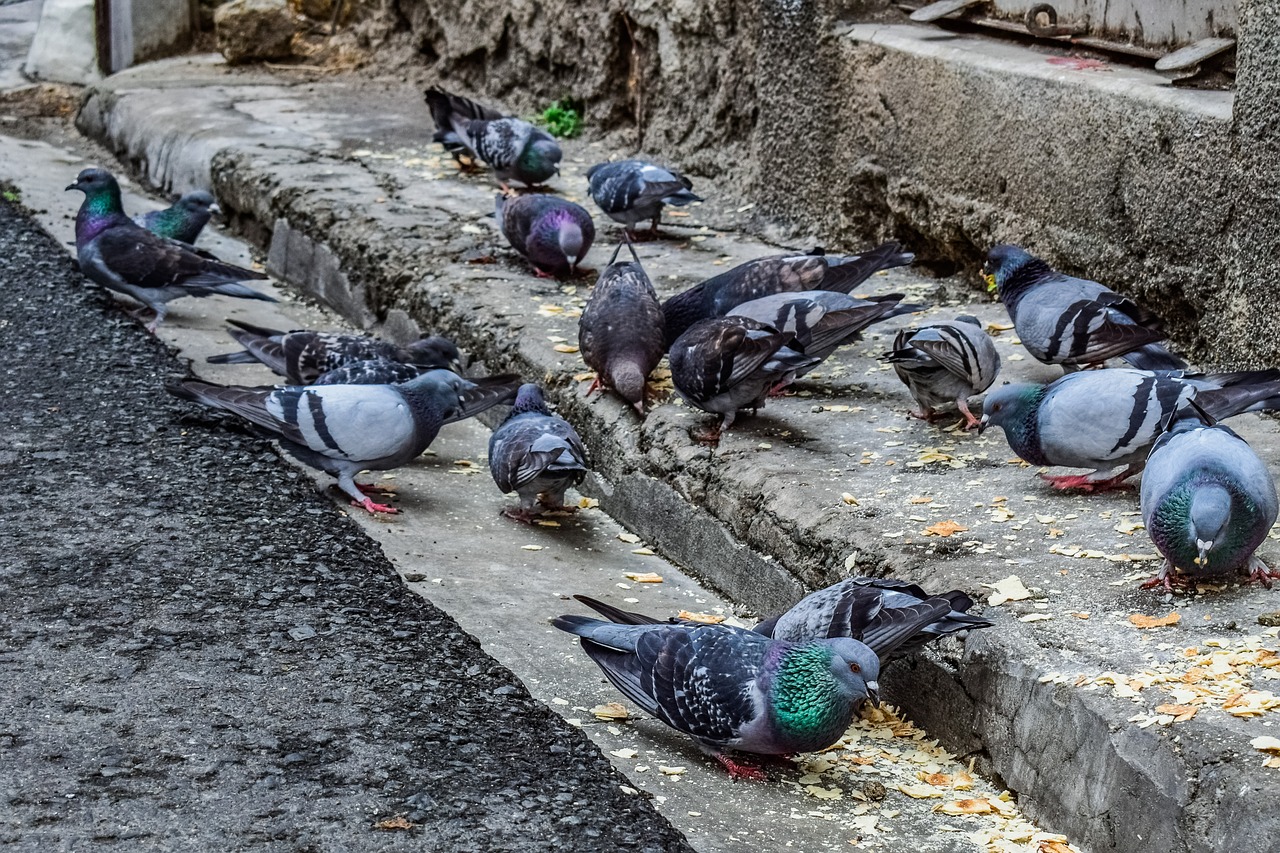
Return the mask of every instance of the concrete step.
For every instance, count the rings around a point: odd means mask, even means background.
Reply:
[[[270,269],[361,323],[413,321],[456,338],[492,367],[544,378],[588,442],[598,473],[586,491],[657,550],[735,600],[761,612],[786,606],[802,592],[850,573],[894,573],[939,589],[957,586],[979,593],[1013,575],[1030,594],[986,611],[998,626],[972,635],[962,649],[934,650],[885,678],[896,700],[954,753],[972,757],[1013,790],[1028,813],[1090,849],[1228,850],[1272,848],[1271,817],[1251,804],[1280,794],[1280,778],[1249,740],[1273,732],[1276,629],[1257,624],[1277,603],[1267,590],[1230,587],[1177,598],[1136,590],[1138,579],[1155,571],[1154,550],[1135,523],[1138,506],[1133,494],[1073,497],[1053,493],[1019,464],[999,435],[979,438],[907,420],[906,390],[870,357],[886,349],[893,323],[832,360],[755,418],[745,419],[712,451],[688,435],[705,417],[671,401],[642,421],[610,397],[585,398],[582,362],[552,346],[576,339],[575,309],[580,308],[590,281],[562,285],[533,279],[488,220],[494,188],[486,177],[462,178],[429,142],[430,122],[411,87],[349,78],[286,83],[277,78],[222,74],[214,65],[167,63],[119,75],[89,93],[79,125],[160,186],[181,189],[208,181],[245,231],[270,248]],[[733,231],[732,215],[748,205],[727,187],[699,187],[716,204],[693,209],[666,240],[639,247],[648,273],[664,296],[777,247]],[[954,280],[933,280],[894,270],[869,282],[867,292],[903,291],[935,303],[925,319],[971,312],[990,323],[1005,320],[1002,310]],[[559,188],[568,199],[582,197],[584,168],[610,154],[596,143],[570,144]],[[996,337],[1008,379],[1048,379],[1057,374],[1024,355],[1006,330]],[[1280,441],[1272,422],[1246,416],[1232,423],[1266,459],[1280,462]],[[591,262],[604,264],[614,228],[603,221]],[[1133,622],[1174,613],[1178,622],[1142,629]],[[936,536],[927,529],[949,520],[965,530]]]

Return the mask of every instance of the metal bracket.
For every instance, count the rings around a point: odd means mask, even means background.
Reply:
[[[978,5],[985,5],[988,0],[940,0],[922,7],[911,13],[909,17],[913,22],[928,23],[933,22]]]
[[[1033,36],[1050,38],[1083,34],[1087,31],[1087,24],[1082,23],[1063,25],[1058,25],[1058,15],[1056,10],[1052,5],[1045,3],[1040,3],[1028,9],[1024,17],[1024,24],[1028,32]],[[1042,15],[1047,18],[1047,23],[1042,25],[1039,20]]]

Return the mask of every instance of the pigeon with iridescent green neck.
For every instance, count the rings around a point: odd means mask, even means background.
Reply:
[[[1055,488],[1100,491],[1122,487],[1123,481],[1143,470],[1149,451],[1171,416],[1193,399],[1214,419],[1224,419],[1246,411],[1276,408],[1280,403],[1280,371],[1273,370],[1201,375],[1190,375],[1175,371],[1157,372],[1120,368],[1071,373],[1046,386],[1022,383],[1006,385],[987,393],[979,429],[1000,426],[1016,455],[1035,465],[1094,469],[1089,475],[1044,476]],[[1105,474],[1120,464],[1127,467],[1110,478]]]
[[[133,218],[135,222],[155,234],[187,244],[194,244],[202,230],[211,218],[212,214],[221,211],[212,195],[204,191],[195,191],[184,195],[171,206],[162,210],[149,212]]]
[[[1270,587],[1269,578],[1280,578],[1280,573],[1266,565],[1254,551],[1264,542],[1280,511],[1273,478],[1262,460],[1241,437],[1191,405],[1177,414],[1167,431],[1153,444],[1141,482],[1141,507],[1146,530],[1165,560],[1157,576],[1142,585],[1146,587],[1162,585],[1168,590],[1176,583],[1192,583],[1195,578],[1218,578],[1240,570],[1248,571],[1251,580]]]
[[[625,625],[569,614],[553,620],[555,627],[580,637],[582,648],[621,692],[664,723],[691,736],[736,777],[763,779],[760,769],[739,763],[726,754],[727,750],[766,755],[784,755],[821,750],[838,741],[864,701],[878,702],[879,658],[866,644],[847,638],[794,643],[772,640],[756,633],[724,625],[659,624],[655,625]]]
[[[560,147],[549,133],[521,119],[501,116],[497,111],[433,86],[424,93],[437,128],[435,137],[455,156],[472,153],[491,167],[505,190],[509,181],[515,180],[529,186],[543,183],[559,172],[559,163],[563,156]]]
[[[241,268],[199,254],[189,246],[156,235],[136,224],[124,214],[118,182],[108,171],[86,168],[66,190],[80,190],[86,195],[76,218],[76,246],[80,268],[87,277],[110,290],[128,295],[155,311],[155,318],[146,326],[151,333],[163,321],[169,301],[185,296],[207,296],[215,294],[275,302],[274,298],[245,286],[240,281],[266,279],[264,274]]]
[[[579,205],[548,195],[539,194],[509,197],[498,194],[495,200],[495,216],[504,235],[512,246],[532,264],[538,276],[565,279],[573,274],[590,249],[595,235],[594,224],[589,213]]]

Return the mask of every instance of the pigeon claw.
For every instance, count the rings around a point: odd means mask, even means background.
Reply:
[[[509,518],[522,523],[532,525],[535,519],[540,513],[533,509],[527,509],[516,507],[507,507],[502,510],[501,514]]]
[[[723,753],[715,753],[714,757],[727,771],[731,780],[745,780],[759,782],[765,782],[768,778],[767,774],[763,768],[752,764],[742,763],[735,761]]]
[[[1271,589],[1270,579],[1280,579],[1280,570],[1271,568],[1255,555],[1251,559],[1248,567],[1250,572],[1246,584],[1260,583],[1264,588]]]
[[[366,497],[361,501],[351,500],[351,506],[361,506],[370,513],[375,514],[381,513],[386,514],[400,514],[397,508],[374,502],[372,498]]]
[[[1089,475],[1056,475],[1041,474],[1041,479],[1048,483],[1055,489],[1059,490],[1078,489],[1087,493],[1099,493],[1127,488],[1132,486],[1124,481],[1133,474],[1127,470],[1113,477],[1102,479],[1094,479]]]

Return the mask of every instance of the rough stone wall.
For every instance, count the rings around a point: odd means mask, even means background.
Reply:
[[[467,0],[393,0],[388,9],[400,29],[446,87],[450,84],[500,100],[508,108],[531,114],[555,99],[570,98],[585,104],[586,120],[594,129],[623,132],[621,143],[669,157],[694,173],[713,174],[740,169],[755,120],[756,15],[751,0],[634,0]]]

